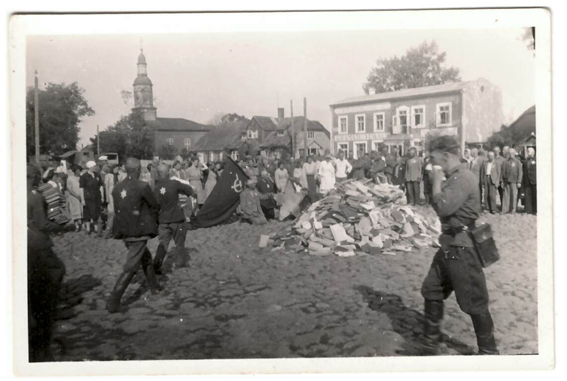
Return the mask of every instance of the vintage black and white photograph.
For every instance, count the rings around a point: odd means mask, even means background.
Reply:
[[[393,358],[418,364],[423,359],[491,361],[508,360],[527,366],[543,354],[549,355],[553,340],[552,299],[540,293],[553,285],[543,271],[551,271],[551,140],[549,84],[539,73],[550,55],[549,16],[544,9],[398,12],[360,12],[140,15],[20,15],[13,20],[17,59],[10,62],[22,78],[11,83],[20,116],[14,147],[14,180],[22,183],[14,191],[27,211],[27,232],[19,225],[19,324],[23,334],[16,343],[26,365],[105,364],[151,360],[212,360]]]

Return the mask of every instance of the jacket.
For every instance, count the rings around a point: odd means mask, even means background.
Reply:
[[[523,175],[524,183],[527,185],[537,185],[537,171],[536,158],[534,157],[529,157],[524,161],[523,166]]]
[[[484,180],[487,175],[490,175],[490,178],[495,186],[499,186],[501,179],[501,169],[499,164],[494,160],[492,163],[491,171],[490,174],[487,173],[488,164],[488,160],[487,160],[483,162],[480,172],[480,177],[481,181],[485,181]]]
[[[163,224],[181,222],[185,221],[185,215],[179,204],[179,195],[182,194],[189,196],[193,194],[193,191],[191,187],[176,180],[166,179],[158,179],[154,188],[154,194],[159,205],[159,223]]]
[[[158,223],[159,205],[148,183],[128,177],[114,186],[112,194],[114,200],[115,216],[113,227],[113,234],[116,239],[121,239],[147,237],[154,238],[158,233]]]
[[[501,170],[502,181],[506,183],[521,183],[523,174],[522,165],[518,159],[514,158],[510,158],[503,162]]]

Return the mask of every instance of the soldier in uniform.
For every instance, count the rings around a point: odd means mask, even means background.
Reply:
[[[159,225],[158,229],[159,239],[159,243],[153,263],[154,270],[156,274],[161,274],[161,267],[167,252],[172,237],[176,246],[176,264],[181,268],[187,261],[185,247],[185,240],[187,232],[184,213],[179,204],[179,194],[190,196],[194,193],[191,187],[179,181],[169,179],[169,167],[165,164],[160,164],[157,169],[158,177],[154,189],[154,193],[159,204]]]
[[[57,224],[49,220],[47,216],[47,205],[43,195],[36,190],[42,177],[39,168],[32,164],[27,164],[27,211],[28,269],[27,275],[28,289],[28,324],[29,362],[39,362],[52,360],[49,348],[51,340],[52,326],[55,319],[55,314],[59,291],[65,272],[65,267],[63,263],[52,250],[53,244],[49,234],[62,232],[67,230],[66,226]]]
[[[493,334],[494,326],[488,307],[489,298],[484,273],[478,254],[466,229],[472,229],[481,212],[478,183],[476,176],[467,167],[467,163],[461,164],[459,144],[452,136],[441,136],[432,141],[430,147],[433,168],[431,173],[432,189],[432,204],[441,221],[442,231],[439,241],[441,248],[435,255],[430,269],[423,283],[421,292],[425,300],[424,313],[426,320],[423,348],[427,354],[439,354],[439,342],[441,337],[440,324],[443,317],[444,301],[454,290],[459,307],[471,317],[476,335],[479,354],[499,354]]]
[[[118,312],[120,308],[120,300],[125,291],[141,264],[149,285],[152,294],[158,294],[161,290],[155,275],[152,260],[152,256],[146,246],[148,240],[156,236],[158,231],[157,221],[159,209],[159,205],[148,183],[139,180],[141,172],[141,164],[139,160],[134,158],[128,158],[126,162],[126,169],[127,177],[114,187],[112,194],[114,200],[115,216],[113,228],[113,235],[115,239],[122,239],[128,249],[127,259],[122,272],[115,285],[107,304],[107,310],[111,313]]]

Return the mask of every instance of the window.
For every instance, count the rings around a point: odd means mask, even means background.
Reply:
[[[239,152],[237,150],[233,150],[235,151],[232,151],[230,155],[232,159],[236,161],[237,160],[239,160]]]
[[[191,139],[189,138],[185,138],[184,141],[184,146],[186,150],[189,150],[191,146]]]
[[[170,146],[174,144],[174,140],[172,138],[169,138],[165,139],[166,144],[170,145]]]
[[[347,143],[338,143],[337,148],[338,146],[338,150],[343,151],[345,155],[345,157],[348,157],[349,148],[349,144]]]
[[[355,142],[354,145],[354,152],[355,158],[359,158],[360,157],[365,153],[367,152],[367,142]]]
[[[364,133],[365,131],[365,115],[357,115],[355,116],[356,124],[356,133]]]
[[[388,147],[388,153],[394,153],[393,148],[396,147],[398,148],[398,154],[402,156],[404,155],[403,146],[403,145],[394,144],[390,144],[386,147]]]
[[[308,131],[308,139],[314,139],[315,136],[314,131]]]
[[[343,117],[339,117],[339,134],[347,134],[348,132],[348,120],[347,116],[341,116]]]
[[[372,150],[377,151],[375,152],[380,152],[380,145],[383,144],[383,141],[373,141],[372,144]]]
[[[285,131],[283,130],[277,132],[277,136],[283,136],[285,135]]]
[[[401,108],[397,110],[398,119],[398,123],[401,129],[400,133],[405,134],[409,133],[408,132],[408,109],[406,108]]]
[[[257,139],[258,137],[258,130],[254,131],[255,130],[248,130],[247,133],[247,137],[250,139]]]
[[[215,160],[216,162],[216,155],[215,153],[211,151],[209,155],[209,160],[214,162]]]
[[[219,161],[222,161],[224,157],[224,152],[221,151],[219,154]]]
[[[451,103],[439,103],[441,104],[437,104],[437,126],[450,126],[452,123],[452,107]]]
[[[415,128],[421,128],[425,127],[425,107],[423,106],[413,106],[412,109],[412,115],[411,126]]]
[[[311,155],[318,156],[318,148],[308,148],[308,155]]]
[[[375,113],[374,116],[374,130],[375,132],[380,131],[384,131],[385,127],[385,113],[381,112],[383,113]]]

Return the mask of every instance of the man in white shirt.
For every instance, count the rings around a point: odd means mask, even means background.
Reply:
[[[339,156],[334,162],[336,170],[335,176],[338,183],[340,183],[346,180],[348,175],[351,171],[352,170],[352,166],[349,162],[345,157],[343,150],[339,151]]]

